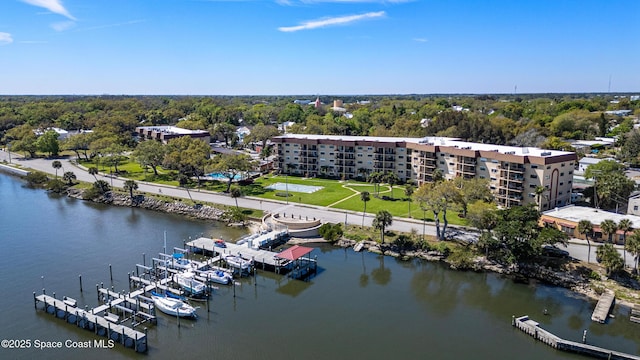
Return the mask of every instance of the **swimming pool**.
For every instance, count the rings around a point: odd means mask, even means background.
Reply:
[[[297,192],[306,193],[312,193],[324,188],[321,186],[312,186],[296,184],[292,184],[282,183],[278,182],[266,187],[266,189],[270,189],[274,190],[283,191]]]
[[[223,173],[212,173],[205,175],[208,177],[218,181],[227,181],[230,179]],[[233,181],[237,181],[242,180],[243,177],[239,174],[236,174],[233,179]]]

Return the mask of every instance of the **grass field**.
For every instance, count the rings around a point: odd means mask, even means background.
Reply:
[[[386,210],[396,217],[409,217],[422,220],[424,218],[428,221],[434,221],[433,213],[429,211],[424,212],[415,201],[410,204],[411,212],[409,214],[409,199],[404,195],[404,186],[394,186],[393,191],[389,185],[381,185],[377,195],[373,184],[356,181],[343,181],[313,178],[308,179],[293,176],[273,175],[268,175],[255,179],[253,184],[241,186],[243,196],[249,196],[272,200],[287,201],[286,191],[266,189],[267,186],[277,183],[297,184],[311,186],[319,186],[323,188],[313,193],[302,193],[289,190],[288,202],[328,207],[343,210],[362,212],[364,208],[364,204],[360,197],[360,192],[367,191],[372,195],[366,205],[367,214],[375,214],[381,210]],[[138,181],[143,181],[175,186],[179,185],[175,178],[176,172],[159,168],[157,177],[150,168],[145,171],[139,164],[133,162],[127,162],[118,166],[119,176]],[[228,183],[217,181],[201,181],[200,188],[206,190],[218,192],[226,191]],[[448,212],[448,223],[459,225],[466,225],[466,221],[458,216],[458,209],[453,209]],[[114,170],[113,167],[99,165],[99,170],[103,173],[109,173]],[[81,162],[85,167],[96,166],[91,162]],[[191,181],[190,187],[198,186],[197,181]]]

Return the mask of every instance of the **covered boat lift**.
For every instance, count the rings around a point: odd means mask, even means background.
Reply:
[[[312,272],[317,273],[317,255],[313,259],[309,256],[305,256],[313,251],[313,248],[295,245],[275,255],[276,258],[278,258],[291,261],[291,271],[289,272],[289,276],[297,279],[301,279],[309,277]]]

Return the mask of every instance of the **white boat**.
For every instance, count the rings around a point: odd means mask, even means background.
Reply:
[[[183,254],[176,253],[172,255],[171,259],[167,259],[167,265],[172,268],[184,270],[187,270],[192,268],[196,265],[187,259],[185,259]]]
[[[233,276],[229,273],[224,271],[218,270],[208,270],[200,272],[200,276],[203,278],[207,278],[210,282],[213,282],[226,285],[229,284],[233,281]]]
[[[244,272],[244,271],[248,272],[252,266],[252,262],[249,260],[247,260],[238,255],[226,255],[225,254],[224,259],[227,264],[232,267],[237,268]]]
[[[174,275],[175,276],[176,283],[185,291],[193,296],[201,296],[205,294],[206,288],[205,284],[195,279],[195,274],[189,271]]]
[[[187,317],[196,318],[196,309],[190,305],[180,300],[171,298],[165,296],[157,295],[152,295],[152,298],[157,309],[168,315],[183,317]]]

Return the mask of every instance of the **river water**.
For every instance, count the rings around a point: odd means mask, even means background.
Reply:
[[[209,309],[201,302],[197,321],[182,320],[179,328],[176,319],[159,314],[158,325],[149,325],[149,351],[147,355],[138,354],[117,344],[111,349],[34,349],[35,341],[79,342],[97,339],[91,332],[80,329],[34,308],[33,292],[73,297],[83,306],[95,307],[98,303],[95,285],[101,282],[118,290],[128,289],[127,276],[146,255],[146,262],[163,250],[163,234],[166,229],[168,249],[201,235],[235,239],[244,233],[217,223],[189,220],[176,216],[137,209],[105,206],[48,194],[42,190],[27,188],[21,180],[0,173],[0,243],[3,257],[0,263],[0,339],[31,340],[31,349],[0,349],[0,358],[30,359],[37,357],[74,359],[185,358],[248,359],[485,359],[577,359],[583,357],[553,350],[511,327],[511,316],[528,315],[559,336],[580,342],[586,328],[588,343],[634,354],[640,353],[639,326],[628,321],[628,309],[616,306],[613,319],[604,325],[591,322],[590,317],[595,303],[563,289],[541,285],[516,284],[495,274],[450,271],[440,264],[414,260],[409,262],[320,245],[313,252],[319,259],[319,273],[309,281],[297,281],[271,273],[258,271],[257,277],[242,279],[235,296],[231,287],[220,286],[211,298]],[[81,293],[78,275],[82,275],[83,289]],[[113,270],[113,282],[109,274],[109,263]]]

